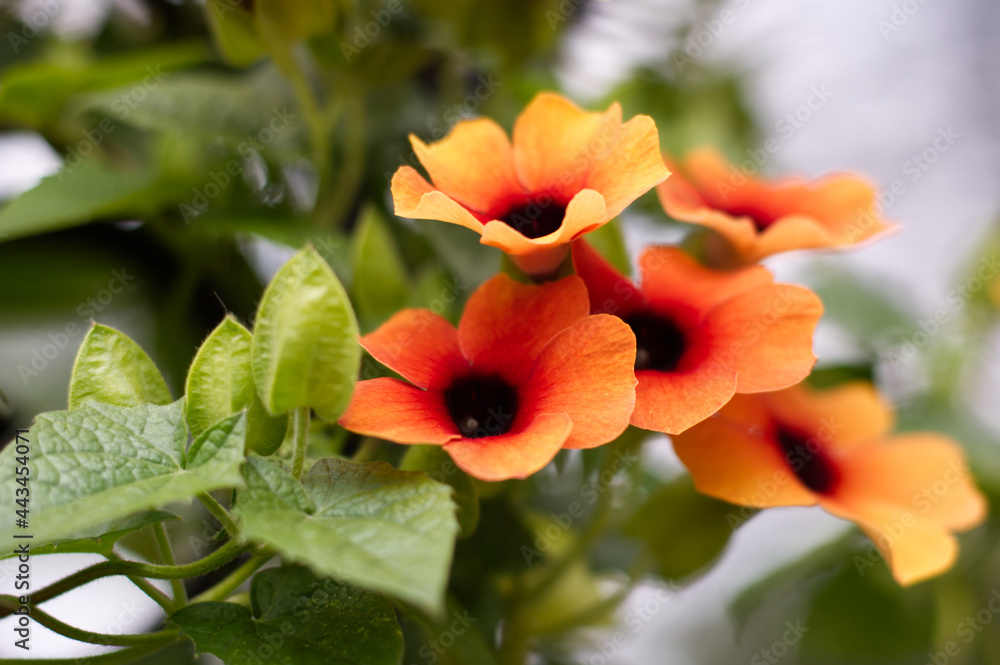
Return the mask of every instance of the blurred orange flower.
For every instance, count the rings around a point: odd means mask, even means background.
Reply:
[[[411,134],[411,144],[433,185],[410,166],[401,166],[393,177],[391,188],[397,216],[431,219],[463,225],[481,234],[481,242],[504,250],[530,275],[553,272],[566,255],[567,243],[615,218],[626,206],[669,175],[659,151],[658,133],[651,118],[639,115],[623,124],[620,106],[615,102],[604,113],[586,112],[556,93],[539,93],[523,111],[514,125],[512,142],[498,124],[487,118],[459,122],[441,141],[428,145]]]
[[[938,574],[951,567],[957,557],[957,543],[951,532],[969,529],[984,520],[987,505],[968,473],[961,448],[949,438],[937,433],[907,433],[889,437],[894,416],[868,383],[855,383],[820,392],[799,385],[779,392],[736,397],[715,416],[674,438],[675,449],[701,492],[738,504],[765,507],[818,504],[834,515],[858,524],[886,557],[897,580],[905,586]]]
[[[360,382],[340,423],[349,430],[404,444],[441,444],[460,468],[474,476],[488,481],[525,477],[544,467],[561,448],[590,448],[612,441],[627,428],[635,399],[635,338],[627,326],[614,316],[591,316],[584,282],[574,276],[539,286],[524,285],[500,274],[481,286],[469,299],[457,330],[445,319],[427,310],[403,310],[361,341],[368,353],[410,382],[385,377]]]
[[[731,165],[715,149],[703,148],[688,153],[681,167],[666,161],[675,173],[658,187],[658,195],[667,214],[676,219],[706,227],[718,233],[725,242],[708,247],[713,261],[721,265],[748,265],[773,254],[802,249],[843,247],[860,243],[895,228],[894,224],[878,216],[875,210],[876,199],[874,187],[857,177],[845,174],[831,175],[812,182],[794,178],[768,182],[761,181]]]
[[[640,258],[641,284],[638,288],[615,270],[583,240],[573,243],[573,259],[576,270],[588,287],[592,312],[616,314],[631,327],[637,338],[636,368],[636,406],[631,421],[636,427],[675,434],[711,416],[736,393],[777,390],[796,383],[808,375],[816,359],[812,352],[812,335],[824,308],[812,291],[791,285],[774,284],[772,274],[760,265],[725,273],[703,267],[677,248],[655,247],[645,250]]]

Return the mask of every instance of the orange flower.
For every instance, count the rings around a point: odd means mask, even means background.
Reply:
[[[428,183],[415,169],[404,165],[394,175],[391,187],[397,216],[438,220],[463,225],[481,234],[481,242],[504,250],[530,275],[551,273],[566,255],[567,243],[615,218],[626,206],[669,175],[660,156],[657,129],[649,116],[637,116],[623,124],[620,107],[616,102],[604,113],[586,112],[558,94],[540,92],[524,110],[515,123],[512,143],[502,128],[489,118],[458,122],[445,138],[429,146],[411,134],[412,147],[434,184]]]
[[[626,429],[635,402],[635,338],[624,323],[612,316],[589,316],[587,293],[582,281],[574,276],[540,286],[523,285],[501,274],[482,285],[469,299],[458,329],[429,310],[403,310],[361,341],[371,355],[410,382],[383,377],[358,383],[351,404],[339,422],[349,430],[405,444],[441,444],[460,468],[483,481],[528,476],[545,466],[561,448],[591,448],[613,440]]]
[[[725,242],[707,247],[714,262],[724,265],[744,265],[754,263],[767,256],[791,250],[842,247],[860,243],[893,228],[894,224],[879,217],[875,211],[875,191],[871,185],[852,175],[833,175],[811,182],[793,178],[768,183],[760,181],[732,166],[716,150],[705,148],[687,153],[682,169],[668,163],[676,173],[657,188],[660,200],[667,214],[676,219],[704,226],[717,232]]]
[[[726,273],[704,268],[677,248],[657,247],[647,249],[640,257],[642,284],[638,288],[616,271],[583,240],[573,244],[573,261],[590,294],[591,311],[616,314],[630,326],[637,337],[636,374],[636,407],[630,422],[640,428],[676,434],[712,415],[736,393],[776,390],[794,384],[808,375],[815,361],[811,348],[814,329],[822,313],[822,303],[809,289],[773,283],[773,275],[760,265]]]
[[[736,504],[765,507],[818,504],[834,515],[858,524],[885,555],[899,584],[907,585],[932,577],[951,567],[957,555],[957,543],[951,532],[970,528],[983,521],[987,505],[968,474],[960,447],[950,439],[937,433],[909,433],[888,437],[894,416],[868,383],[854,383],[819,393],[800,385],[775,393],[735,397],[718,415],[673,438],[676,450],[700,491]]]

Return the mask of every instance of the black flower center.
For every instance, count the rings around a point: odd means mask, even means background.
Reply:
[[[743,216],[750,217],[754,225],[758,232],[763,232],[774,220],[773,216],[751,206],[736,206],[726,210],[730,215],[738,217]]]
[[[830,494],[839,482],[839,474],[835,466],[822,449],[820,442],[815,438],[782,425],[778,425],[775,437],[784,454],[786,462],[801,482],[809,489],[820,494]]]
[[[464,438],[475,438],[502,435],[510,430],[518,409],[517,391],[506,382],[498,377],[473,375],[457,380],[445,392],[446,405],[452,418]]]
[[[654,370],[669,372],[674,370],[684,355],[687,347],[687,340],[681,328],[670,319],[664,316],[643,312],[624,318],[625,323],[629,325],[636,337],[637,345],[635,370]]]
[[[499,219],[529,239],[536,239],[550,234],[559,229],[564,219],[566,210],[564,206],[557,203],[550,198],[546,198],[538,201],[531,201],[512,208]]]

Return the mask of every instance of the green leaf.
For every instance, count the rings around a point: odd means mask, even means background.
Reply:
[[[247,449],[266,455],[275,452],[283,441],[288,423],[287,414],[272,416],[267,413],[256,394],[251,365],[252,334],[231,317],[227,317],[207,338],[197,353],[188,373],[186,391],[186,419],[193,435],[197,437],[221,420],[248,408]]]
[[[363,213],[353,241],[353,300],[360,316],[373,328],[407,305],[410,293],[409,279],[393,238],[384,221],[372,205]]]
[[[244,526],[244,537],[266,543],[290,560],[307,564],[316,572],[394,596],[435,613],[440,611],[458,525],[449,487],[427,478],[423,473],[399,471],[382,462],[359,464],[332,458],[319,460],[303,478],[304,497],[292,488],[299,483],[274,464],[262,465],[263,459],[247,465],[247,489],[239,493],[237,503]]]
[[[144,405],[128,408],[91,401],[73,410],[39,414],[29,432],[31,483],[30,531],[38,544],[71,537],[91,536],[108,532],[106,525],[139,511],[157,508],[173,501],[189,501],[196,493],[243,485],[239,467],[242,462],[246,419],[242,414],[226,419],[199,437],[185,455],[187,437],[182,400],[166,406]],[[14,496],[16,463],[13,446],[0,453],[1,489],[6,496]],[[0,532],[6,540],[14,529],[14,511],[0,513]]]
[[[165,405],[171,402],[170,392],[162,376],[151,359],[139,345],[122,333],[110,327],[94,324],[85,337],[78,352],[72,372],[69,391],[69,409],[77,409],[89,400],[125,407],[133,407],[145,404]]]
[[[156,181],[156,173],[148,168],[118,169],[100,159],[85,159],[74,167],[64,167],[59,173],[45,178],[35,187],[15,199],[0,210],[0,234],[4,234],[7,240],[76,226],[100,217],[120,214],[139,206]]]
[[[272,45],[275,40],[284,44],[320,34],[332,29],[335,16],[335,5],[333,0],[254,0],[254,12],[259,33],[271,36]]]
[[[100,536],[94,537],[65,540],[30,548],[32,555],[38,555],[58,553],[93,553],[107,556],[111,555],[117,542],[126,536],[151,525],[174,520],[179,520],[180,516],[172,512],[163,510],[151,510],[131,516],[112,524],[107,527],[108,531]],[[17,555],[9,552],[0,554],[0,559]]]
[[[250,65],[263,55],[263,48],[258,37],[252,16],[235,3],[225,0],[207,0],[205,10],[208,17],[208,24],[216,44],[228,62],[238,66]]]
[[[346,293],[327,263],[309,246],[294,256],[277,274],[265,291],[258,311],[252,348],[253,375],[263,403],[271,414],[283,414],[294,408],[312,407],[322,419],[336,420],[347,406],[359,371],[361,358],[357,324]]]
[[[625,527],[624,532],[645,542],[658,562],[660,574],[667,579],[678,580],[697,572],[713,561],[724,549],[732,532],[731,519],[738,509],[731,505],[703,495],[695,490],[690,477],[684,476],[661,488],[642,505]]]
[[[170,619],[181,628],[181,634],[192,639],[200,652],[212,653],[229,665],[259,665],[263,660],[278,665],[399,665],[404,645],[392,606],[383,597],[319,577],[301,566],[286,566],[262,571],[253,578],[250,593],[251,610],[235,603],[207,602],[190,605],[173,614]]]
[[[406,471],[421,471],[434,480],[450,485],[454,492],[453,497],[458,507],[457,515],[460,528],[460,536],[464,538],[472,534],[475,530],[479,520],[479,502],[477,493],[469,476],[457,467],[441,446],[427,445],[410,445],[400,463],[398,469]]]

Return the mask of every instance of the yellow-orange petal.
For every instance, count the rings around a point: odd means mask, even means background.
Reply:
[[[574,195],[567,206],[563,221],[557,230],[545,236],[537,238],[529,238],[502,221],[488,221],[485,225],[481,242],[498,248],[509,254],[516,255],[527,255],[548,249],[557,245],[567,244],[576,238],[606,223],[609,218],[606,213],[605,203],[602,196],[593,190],[586,189],[578,192]]]
[[[781,422],[820,438],[828,450],[843,451],[855,446],[869,444],[884,437],[891,431],[894,420],[892,407],[881,398],[871,383],[859,381],[841,385],[827,390],[814,390],[802,383],[780,391],[760,395],[771,413]]]
[[[469,363],[462,356],[455,327],[442,317],[428,310],[418,309],[406,309],[397,313],[375,331],[361,339],[362,346],[377,360],[416,385],[428,389],[445,389],[454,377],[468,370]]]
[[[613,441],[627,428],[635,403],[636,378],[633,371],[636,349],[635,337],[628,326],[616,317],[601,314],[584,318],[560,333],[542,350],[529,381],[523,388],[524,401],[539,413],[566,413],[573,421],[573,432],[563,446],[569,448],[591,448]]]
[[[493,120],[481,118],[458,122],[445,137],[429,145],[411,134],[410,140],[417,157],[428,173],[436,188],[464,206],[481,213],[492,210],[509,199],[525,192],[515,173],[513,150],[505,131]]]
[[[403,444],[434,444],[441,445],[461,437],[450,416],[442,393],[437,391],[426,391],[394,378],[378,378],[357,382],[349,407],[338,421],[342,426],[351,431]]]
[[[621,134],[605,152],[597,155],[585,179],[585,187],[596,190],[603,196],[607,206],[607,215],[610,219],[621,213],[627,206],[644,193],[665,180],[670,174],[665,165],[659,147],[658,133],[653,120],[647,116],[636,116],[621,126]]]
[[[705,364],[686,372],[641,371],[637,373],[636,407],[631,416],[631,424],[639,428],[673,434],[682,432],[704,420],[716,412],[733,397],[737,384],[735,371],[728,368]]]
[[[737,392],[773,391],[793,385],[808,376],[816,359],[812,352],[812,339],[815,328],[823,312],[822,303],[815,294],[804,288],[780,284],[754,288],[727,300],[716,307],[708,314],[702,327],[709,332],[712,342],[711,356],[713,361],[737,371]]]
[[[589,305],[585,286],[577,276],[570,276],[558,281],[535,286],[517,282],[501,273],[492,278],[476,290],[468,300],[458,330],[459,343],[464,355],[476,368],[477,372],[496,372],[517,385],[529,375],[540,352],[557,334],[588,315]]]
[[[391,185],[395,214],[405,218],[438,220],[464,226],[481,234],[483,230],[483,224],[467,209],[460,204],[432,186],[413,167],[401,166],[394,175]]]
[[[754,288],[773,283],[773,275],[763,266],[751,266],[740,270],[730,271],[714,270],[703,266],[677,247],[650,247],[641,254],[639,261],[641,290],[646,299],[679,299],[704,314],[720,303]]]
[[[690,473],[697,489],[701,492],[735,504],[760,508],[816,504],[817,497],[798,481],[780,449],[754,429],[717,415],[708,419],[673,437],[675,451]]]
[[[545,192],[567,200],[585,187],[587,173],[602,150],[606,150],[610,140],[615,140],[621,135],[621,108],[615,103],[604,113],[586,112],[567,99],[557,94],[542,91],[527,105],[516,121],[513,130],[513,148],[515,165],[520,181],[532,192]]]
[[[444,445],[444,449],[462,470],[476,478],[488,481],[499,481],[514,478],[524,478],[540,470],[553,459],[570,435],[573,425],[569,416],[565,414],[541,414],[522,430],[498,436],[471,439],[463,438]]]

